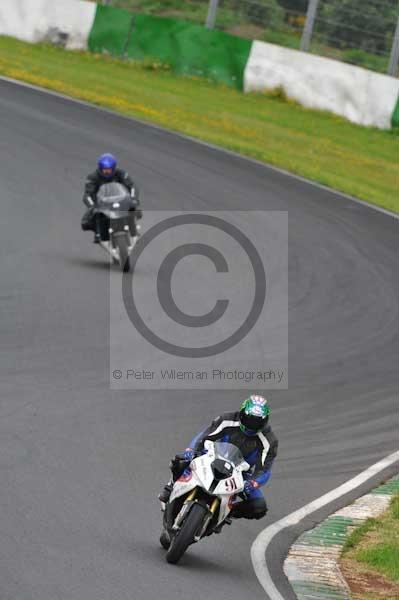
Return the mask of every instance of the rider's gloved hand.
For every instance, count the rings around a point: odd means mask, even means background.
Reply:
[[[244,490],[245,494],[250,495],[253,491],[259,487],[259,484],[255,481],[257,480],[246,480],[244,486]]]
[[[182,457],[186,460],[191,462],[193,459],[195,454],[193,449],[189,448],[185,448],[187,449],[182,453]]]
[[[189,467],[189,464],[195,455],[194,451],[188,447],[183,453],[176,454],[176,455],[171,461],[170,465],[169,465],[175,480],[179,478],[183,472],[185,468]]]

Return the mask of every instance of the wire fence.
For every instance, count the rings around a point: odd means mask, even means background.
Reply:
[[[183,19],[216,28],[241,37],[260,40],[323,55],[381,72],[387,72],[398,77],[399,41],[399,0],[185,0],[103,0],[103,3],[128,9],[135,12]]]

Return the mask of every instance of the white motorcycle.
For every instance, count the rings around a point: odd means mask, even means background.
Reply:
[[[161,545],[167,550],[166,559],[169,563],[176,564],[184,554],[188,546],[213,533],[219,533],[224,523],[230,523],[229,517],[235,497],[244,491],[244,483],[243,472],[249,470],[250,466],[244,459],[239,449],[230,443],[206,441],[204,445],[205,453],[194,458],[174,485],[168,503],[162,504],[163,514],[163,531],[160,538]]]

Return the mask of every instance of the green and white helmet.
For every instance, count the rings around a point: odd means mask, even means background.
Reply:
[[[265,397],[257,395],[251,395],[249,398],[245,399],[241,406],[239,416],[240,414],[240,428],[246,435],[254,435],[265,427],[268,423],[270,412],[270,408]]]

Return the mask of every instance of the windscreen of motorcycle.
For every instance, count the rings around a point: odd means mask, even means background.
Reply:
[[[108,209],[113,208],[117,208],[121,210],[129,210],[131,203],[131,198],[128,190],[124,185],[116,182],[111,182],[102,185],[97,194],[97,205]],[[119,203],[119,207],[114,205]]]
[[[221,459],[229,462],[235,467],[239,466],[245,462],[242,454],[240,449],[236,446],[232,444],[225,442],[215,442],[214,447],[215,459]]]

